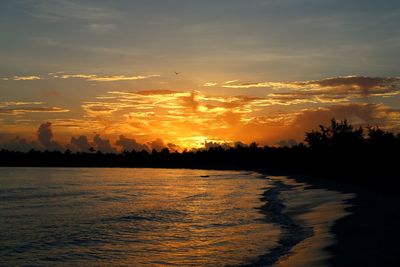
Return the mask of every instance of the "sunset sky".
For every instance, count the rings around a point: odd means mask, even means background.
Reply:
[[[195,1],[173,0],[143,1],[1,0],[0,5],[0,148],[25,150],[29,148],[86,150],[89,145],[103,151],[168,147],[172,150],[204,146],[205,142],[253,142],[272,145],[290,143],[290,139],[302,141],[305,131],[328,122],[331,118],[346,119],[356,125],[377,125],[395,132],[400,132],[400,0],[247,0],[209,0]]]

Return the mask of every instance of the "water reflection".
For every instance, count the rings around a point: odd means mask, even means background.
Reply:
[[[259,178],[257,174],[246,172],[192,170],[148,169],[11,169],[4,168],[0,170],[1,192],[1,212],[0,226],[3,232],[0,238],[0,255],[5,265],[52,265],[56,264],[109,266],[114,265],[159,266],[171,265],[176,266],[214,266],[235,265],[252,260],[275,246],[279,235],[278,227],[265,222],[262,215],[255,208],[262,205],[259,199],[261,193],[268,184],[268,180]]]

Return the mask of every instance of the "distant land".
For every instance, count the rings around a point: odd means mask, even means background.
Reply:
[[[103,153],[99,151],[78,152],[64,151],[42,151],[32,150],[26,153],[6,150],[0,150],[0,166],[53,167],[143,167],[226,169],[243,169],[262,170],[268,173],[305,174],[317,176],[389,191],[397,190],[399,184],[397,165],[399,161],[400,141],[400,135],[385,131],[377,127],[357,128],[349,124],[346,120],[340,122],[332,118],[331,125],[327,126],[320,125],[319,129],[305,133],[305,143],[300,143],[293,146],[275,147],[266,146],[262,147],[254,143],[247,146],[225,147],[218,145],[202,150],[171,152],[166,148],[149,152],[145,150],[139,151],[125,151],[121,153]]]

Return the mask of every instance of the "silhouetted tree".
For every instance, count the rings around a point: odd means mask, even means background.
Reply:
[[[161,150],[124,151],[118,154],[112,153],[103,153],[92,148],[87,152],[72,152],[68,149],[63,153],[59,151],[42,151],[31,150],[26,153],[14,151],[0,150],[0,166],[64,166],[87,167],[169,167],[231,169],[263,169],[276,172],[315,174],[322,177],[327,177],[375,187],[379,186],[393,190],[400,182],[393,178],[388,183],[377,183],[377,178],[396,176],[400,148],[400,134],[394,134],[376,127],[368,127],[366,136],[362,127],[355,128],[346,121],[337,121],[333,118],[329,126],[320,125],[318,129],[305,133],[305,140],[306,144],[300,143],[291,147],[273,147],[267,146],[261,147],[256,143],[252,143],[248,146],[238,145],[234,147],[214,145],[206,149],[178,152],[170,152],[167,147]]]
[[[306,132],[306,136],[305,140],[309,147],[317,149],[336,148],[348,148],[356,145],[360,145],[364,141],[363,134],[363,129],[360,127],[354,130],[353,126],[348,123],[347,120],[339,121],[332,119],[330,126],[326,127],[322,125],[319,126],[320,130],[313,130],[310,132]]]
[[[383,146],[394,144],[396,141],[396,137],[393,133],[382,130],[378,127],[368,127],[368,135],[369,139],[368,141],[372,144],[376,146],[377,145],[385,145]]]

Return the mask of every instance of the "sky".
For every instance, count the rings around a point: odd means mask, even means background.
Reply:
[[[102,151],[138,150],[167,147],[173,150],[197,148],[214,143],[256,142],[262,145],[292,144],[304,140],[304,132],[326,123],[332,118],[346,119],[355,125],[376,125],[394,132],[400,132],[400,2],[396,0],[247,0],[202,0],[91,1],[57,0],[1,0],[0,6],[0,148],[27,150],[31,148],[55,150],[71,149],[85,151],[91,146]]]

